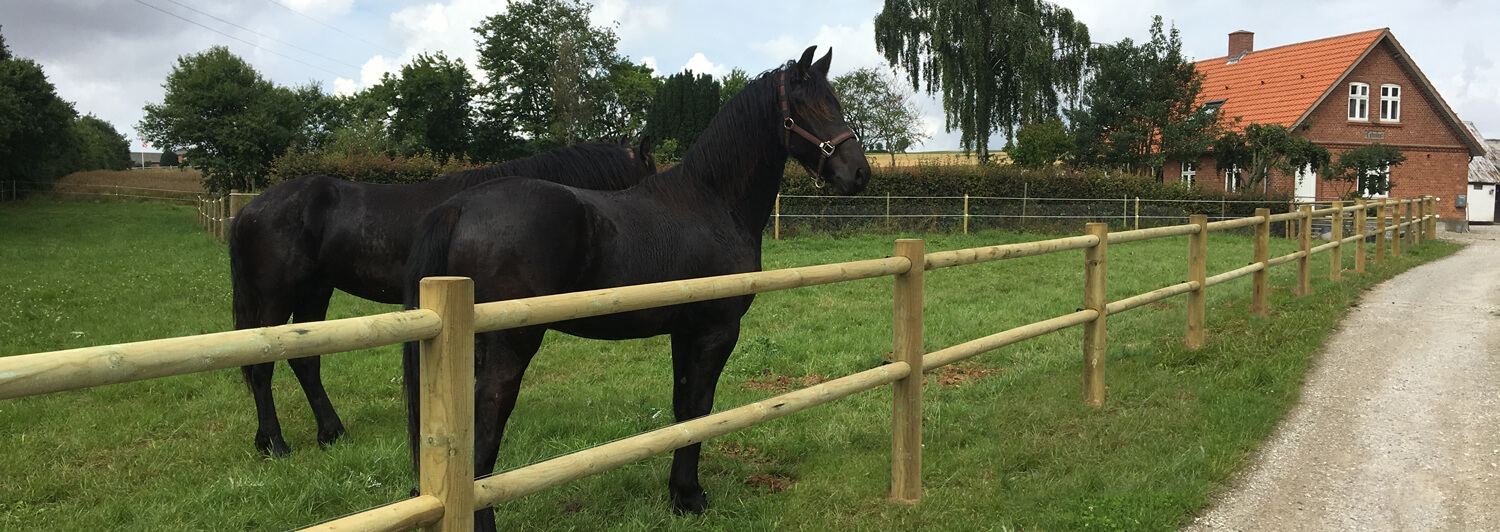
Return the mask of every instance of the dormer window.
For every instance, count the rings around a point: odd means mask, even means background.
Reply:
[[[1217,99],[1206,102],[1201,110],[1207,114],[1215,114],[1223,106],[1226,101],[1225,99]]]
[[[1365,83],[1352,83],[1349,85],[1348,106],[1348,120],[1368,120],[1369,85]]]
[[[1386,122],[1400,122],[1400,96],[1401,86],[1392,84],[1382,84],[1380,91],[1380,120]]]

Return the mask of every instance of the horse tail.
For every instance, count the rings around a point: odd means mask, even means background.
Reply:
[[[227,240],[229,251],[229,259],[232,293],[232,311],[235,330],[256,327],[262,304],[261,298],[251,279],[251,273],[247,270],[246,257],[249,241],[253,236],[247,228],[254,225],[248,223],[242,224],[236,223],[230,225]],[[241,366],[242,375],[247,386],[250,386],[251,365]],[[243,209],[240,217],[244,217],[248,210],[253,217],[253,209]]]
[[[462,212],[460,207],[444,204],[428,213],[418,224],[415,239],[407,260],[404,296],[404,307],[409,310],[419,308],[419,285],[422,278],[447,273],[449,249],[455,226]],[[412,454],[413,471],[417,471],[419,464],[418,449],[420,405],[419,401],[420,363],[419,342],[406,342],[403,346],[403,387],[405,392],[408,417],[409,448]]]

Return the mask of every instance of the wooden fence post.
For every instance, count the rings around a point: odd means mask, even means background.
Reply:
[[[1356,200],[1360,209],[1356,212],[1354,224],[1356,233],[1361,237],[1356,242],[1355,260],[1354,271],[1364,273],[1366,266],[1366,256],[1367,248],[1366,239],[1369,233],[1367,216],[1368,204],[1367,200],[1363,199]]]
[[[1330,263],[1329,278],[1333,281],[1341,281],[1343,258],[1341,241],[1343,236],[1343,202],[1339,200],[1333,200],[1332,205],[1334,212],[1330,215],[1331,225],[1330,241],[1335,245],[1330,251]]]
[[[1392,257],[1399,257],[1402,255],[1403,239],[1402,229],[1404,200],[1398,199],[1394,205],[1392,217]]]
[[[774,206],[774,216],[773,214],[774,222],[773,239],[779,240],[779,230],[780,226],[779,219],[780,218],[779,207],[781,195],[777,193]]]
[[[1269,208],[1258,208],[1255,215],[1263,220],[1255,226],[1254,249],[1254,261],[1263,265],[1262,269],[1252,274],[1252,299],[1250,307],[1250,312],[1255,315],[1264,316],[1268,314],[1268,296],[1269,292],[1268,279],[1268,272],[1270,224],[1269,218],[1271,214]]]
[[[964,194],[964,198],[963,209],[964,209],[963,216],[963,234],[969,234],[969,206],[970,198],[968,194]]]
[[[1426,223],[1427,239],[1435,239],[1436,237],[1438,215],[1437,214],[1437,202],[1436,198],[1432,196],[1428,196],[1427,200],[1429,208],[1427,214],[1431,216]]]
[[[1421,197],[1413,200],[1411,206],[1413,210],[1412,221],[1412,242],[1414,246],[1420,245],[1422,241],[1424,232],[1426,208],[1425,202]]]
[[[895,275],[894,306],[894,339],[892,360],[907,363],[911,371],[906,377],[893,383],[892,485],[890,499],[895,503],[913,504],[921,499],[921,430],[923,370],[923,273],[925,269],[924,241],[917,239],[901,239],[896,241],[894,255],[909,258],[911,265],[907,273]]]
[[[1140,229],[1140,198],[1137,196],[1135,199],[1135,212],[1134,229]]]
[[[1310,282],[1311,274],[1310,260],[1311,240],[1311,221],[1313,209],[1311,205],[1303,205],[1300,209],[1299,226],[1298,230],[1299,248],[1303,254],[1298,263],[1298,284],[1295,293],[1298,297],[1306,296],[1311,294]]]
[[[1387,216],[1389,216],[1389,200],[1386,198],[1380,198],[1377,209],[1377,224],[1376,247],[1375,259],[1377,263],[1383,263],[1386,254],[1387,240]]]
[[[1185,344],[1186,348],[1191,350],[1201,348],[1205,338],[1204,329],[1206,290],[1206,263],[1208,230],[1207,225],[1207,216],[1203,214],[1194,214],[1189,216],[1189,224],[1199,226],[1199,232],[1189,235],[1188,268],[1188,281],[1199,283],[1197,289],[1187,293]]]
[[[474,439],[474,295],[472,279],[460,277],[429,277],[420,281],[420,307],[436,312],[442,319],[442,329],[436,337],[420,342],[420,420],[419,435],[420,493],[438,498],[443,503],[444,513],[440,521],[424,529],[429,532],[469,532],[473,529],[474,495],[473,443]]]
[[[1084,379],[1084,399],[1087,404],[1098,407],[1103,405],[1105,398],[1106,312],[1107,297],[1106,292],[1107,246],[1108,223],[1087,223],[1086,234],[1097,236],[1099,240],[1098,244],[1085,250],[1084,308],[1097,311],[1097,316],[1094,320],[1084,324],[1084,334],[1083,345],[1085,358]]]

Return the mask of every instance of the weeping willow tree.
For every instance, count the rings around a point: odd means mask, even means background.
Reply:
[[[1087,26],[1076,20],[1070,10],[1042,0],[885,0],[882,11],[875,19],[875,37],[877,48],[891,65],[904,68],[914,89],[924,88],[931,95],[941,91],[947,131],[960,130],[962,149],[975,152],[981,161],[988,161],[987,143],[991,134],[1003,129],[1009,139],[1019,124],[1038,122],[1058,116],[1064,99],[1076,96],[1084,76],[1086,56],[1090,42]]]

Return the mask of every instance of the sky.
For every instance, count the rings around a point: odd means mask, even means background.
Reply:
[[[463,60],[478,77],[475,27],[486,17],[505,11],[504,0],[393,1],[389,0],[0,0],[0,31],[14,54],[40,62],[62,98],[109,122],[141,149],[135,128],[145,104],[162,102],[162,85],[178,57],[223,44],[275,83],[290,86],[318,83],[328,92],[349,93],[376,83],[384,72],[396,71],[418,53],[440,51]],[[1124,38],[1145,40],[1153,14],[1180,29],[1187,57],[1201,59],[1225,56],[1229,31],[1253,31],[1258,49],[1388,26],[1461,120],[1474,121],[1487,137],[1500,138],[1500,3],[1493,0],[1269,0],[1254,2],[1195,0],[1057,0],[1089,27],[1092,41],[1110,44]],[[722,76],[735,66],[755,75],[796,57],[808,45],[834,48],[832,75],[864,67],[888,68],[873,43],[873,20],[884,2],[873,0],[760,0],[736,2],[673,0],[590,0],[594,24],[613,26],[619,38],[618,52],[668,75],[686,68]],[[959,133],[945,131],[941,103],[926,96],[917,100],[930,139],[914,151],[958,149]],[[1006,144],[1002,134],[988,143],[995,149]]]

